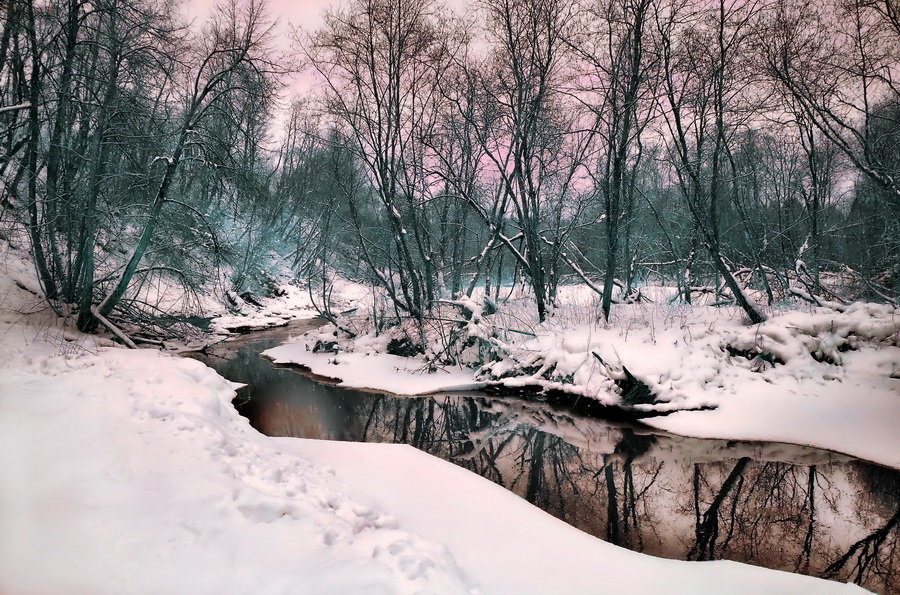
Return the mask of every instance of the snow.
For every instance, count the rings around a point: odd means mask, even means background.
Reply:
[[[211,326],[217,332],[227,334],[235,329],[256,330],[280,326],[294,319],[315,317],[319,314],[314,299],[307,290],[283,279],[278,288],[283,295],[276,297],[262,297],[256,298],[261,307],[256,306],[231,293],[231,300],[239,307],[236,313],[223,313],[213,318]],[[331,296],[333,306],[346,309],[354,307],[371,293],[371,288],[339,277],[334,280]]]
[[[441,312],[440,320],[455,320],[458,345],[475,338],[492,350],[491,359],[483,366],[444,365],[438,356],[453,351],[444,338],[453,334],[445,328],[427,330],[425,354],[403,358],[385,353],[388,340],[398,332],[364,333],[347,340],[331,326],[264,353],[278,363],[303,365],[317,374],[340,380],[347,386],[411,395],[476,388],[489,381],[510,386],[538,386],[592,398],[608,405],[623,404],[619,382],[631,374],[650,388],[657,402],[634,407],[672,414],[645,420],[649,425],[687,436],[796,443],[837,451],[900,469],[900,315],[900,308],[863,302],[840,308],[818,307],[770,309],[766,323],[746,325],[738,308],[669,305],[665,301],[675,288],[646,288],[642,291],[656,303],[618,304],[609,323],[597,320],[589,289],[581,285],[560,287],[561,304],[544,324],[528,322],[526,300],[503,305],[499,313],[486,315],[476,300],[445,301],[446,306],[463,307],[471,316],[465,321],[456,312]],[[314,347],[319,341],[334,341],[340,353],[316,353]]]
[[[24,263],[8,258],[0,277],[0,453],[0,592],[177,593],[468,592],[471,586],[443,544],[430,542],[399,526],[390,514],[364,505],[332,471],[285,452],[277,442],[258,433],[231,406],[235,385],[197,361],[148,350],[127,350],[111,346],[107,340],[81,335],[65,327],[13,281],[30,277]]]
[[[820,593],[859,591],[856,587],[728,562],[690,563],[659,559],[624,550],[575,530],[488,481],[408,447],[268,438],[256,432],[230,405],[235,386],[201,363],[150,350],[125,350],[100,337],[79,335],[41,306],[39,298],[16,284],[30,287],[28,267],[20,257],[6,251],[0,266],[0,521],[0,593],[347,593],[578,592],[615,591]]]
[[[763,578],[758,568],[729,561],[687,562],[655,558],[602,542],[549,515],[540,513],[523,499],[511,496],[509,491],[459,467],[445,463],[405,445],[383,444],[354,444],[309,440],[280,439],[290,451],[339,470],[348,483],[368,494],[375,506],[389,506],[403,525],[426,536],[439,535],[461,567],[476,578],[484,593],[661,593],[817,592],[822,585],[791,580],[802,576],[774,572]],[[439,510],[421,506],[423,501],[433,503]],[[855,587],[834,584],[835,588],[848,590]]]
[[[358,503],[341,481],[323,468],[282,452],[274,443],[254,431],[230,406],[234,387],[197,361],[114,348],[69,359],[51,372],[42,362],[38,370],[4,374],[0,442],[5,455],[0,468],[4,533],[0,539],[0,592],[19,592],[252,593],[368,591],[415,592],[423,589],[463,593],[469,586],[446,549],[402,529],[391,516]]]
[[[306,342],[295,342],[267,350],[262,354],[277,364],[289,364],[302,366],[309,369],[314,374],[337,380],[344,387],[375,390],[404,396],[422,395],[440,392],[478,389],[486,384],[474,380],[471,370],[457,366],[444,367],[429,373],[421,359],[397,356],[385,353],[313,353]]]
[[[806,445],[834,450],[895,468],[900,468],[900,399],[896,379],[872,380],[858,368],[843,381],[819,386],[813,391],[800,382],[784,379],[777,384],[755,383],[715,402],[718,408],[708,411],[683,411],[643,420],[649,426],[692,437],[774,441]]]

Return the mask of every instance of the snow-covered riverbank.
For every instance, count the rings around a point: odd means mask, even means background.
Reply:
[[[407,447],[266,438],[255,431],[230,405],[235,387],[198,362],[150,350],[129,351],[65,328],[28,288],[30,271],[20,261],[5,259],[0,272],[0,525],[0,593],[89,593],[558,592],[838,592],[855,587],[728,562],[689,563],[658,559],[617,548],[573,529],[480,477]]]
[[[475,337],[492,352],[486,365],[433,365],[448,350],[439,340],[450,332],[433,332],[423,355],[400,357],[386,353],[391,333],[343,338],[341,332],[328,326],[264,353],[276,363],[303,365],[316,374],[341,380],[344,385],[409,395],[481,387],[488,380],[512,387],[535,386],[571,394],[573,399],[593,399],[605,405],[632,405],[636,411],[675,412],[645,420],[647,424],[686,436],[795,443],[834,450],[900,469],[900,310],[884,305],[859,303],[840,310],[826,308],[773,311],[770,320],[760,325],[745,326],[735,308],[671,306],[663,302],[654,304],[621,304],[610,323],[601,323],[570,306],[543,324],[527,326],[527,332],[505,333],[497,330],[510,322],[480,315],[480,306],[471,303],[467,310],[474,313],[460,329],[468,337]],[[635,377],[652,393],[653,404],[623,402],[622,381]],[[338,353],[320,349],[325,344]]]

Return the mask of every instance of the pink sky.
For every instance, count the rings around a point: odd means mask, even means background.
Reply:
[[[309,30],[314,29],[320,25],[322,14],[327,7],[340,0],[266,0],[266,6],[270,17],[278,24],[279,28],[287,29],[287,25],[300,26]],[[202,21],[217,2],[217,0],[187,0],[184,5],[185,14],[190,18]]]
[[[323,14],[331,7],[347,6],[351,0],[264,0],[267,15],[275,27],[274,35],[276,48],[287,53],[297,50],[293,32],[298,29],[311,33],[323,25]],[[301,72],[287,75],[281,81],[287,85],[281,95],[281,109],[277,110],[272,129],[277,137],[287,113],[286,109],[294,99],[306,96],[320,83],[308,69]],[[201,27],[209,15],[213,7],[224,0],[184,0],[182,7],[183,15],[197,27]],[[464,7],[468,4],[468,0],[436,0],[436,5],[448,7],[461,15],[465,13]]]
[[[275,26],[275,44],[280,51],[290,52],[295,48],[292,31],[296,29],[302,29],[308,32],[313,32],[322,25],[325,9],[347,2],[344,0],[265,0],[265,5],[268,16]],[[185,0],[182,6],[184,16],[196,26],[201,27],[213,8],[222,0]],[[290,98],[305,95],[316,83],[308,73],[289,75],[285,81],[288,87],[283,96],[285,107],[290,103]]]
[[[322,24],[322,15],[329,6],[346,5],[349,0],[265,0],[265,5],[269,16],[275,23],[280,36],[284,38],[284,45],[288,48],[287,34],[291,27],[301,27],[308,31],[313,31]],[[202,22],[208,14],[210,10],[219,0],[184,0],[184,14],[190,19],[196,19],[198,23]],[[461,14],[465,11],[466,0],[438,0],[437,4],[449,7]]]
[[[312,33],[323,24],[323,15],[328,8],[348,5],[351,0],[265,0],[266,13],[275,26],[275,46],[282,51],[287,52],[297,49],[294,40],[293,30],[299,29]],[[291,98],[305,95],[318,83],[309,71],[288,76],[284,81],[287,85],[287,91],[283,96],[287,105]],[[197,26],[202,26],[214,6],[224,0],[184,0],[182,6],[183,14]],[[459,14],[464,14],[467,0],[436,0],[436,5],[448,7]]]

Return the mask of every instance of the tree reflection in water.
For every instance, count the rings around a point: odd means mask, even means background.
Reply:
[[[830,452],[780,444],[691,439],[584,418],[538,403],[473,395],[460,395],[400,398],[318,384],[295,372],[276,368],[256,355],[268,345],[256,343],[223,359],[203,358],[231,380],[251,385],[242,394],[250,400],[239,408],[260,431],[270,435],[308,437],[360,441],[406,443],[472,471],[508,489],[550,513],[587,532],[630,549],[672,558],[701,560],[727,559],[858,583],[879,592],[897,592],[900,507],[900,473]]]

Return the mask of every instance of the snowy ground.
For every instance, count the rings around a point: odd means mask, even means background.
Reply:
[[[256,432],[230,405],[235,387],[198,362],[150,350],[129,351],[67,329],[40,305],[26,263],[6,251],[0,261],[0,535],[0,593],[218,593],[607,592],[845,592],[855,587],[728,562],[689,563],[658,559],[617,548],[571,528],[488,481],[408,447],[268,438]]]
[[[659,294],[655,303],[617,305],[610,323],[596,322],[596,308],[585,302],[582,288],[571,289],[571,302],[543,324],[520,325],[517,333],[508,330],[524,317],[511,315],[502,308],[496,315],[481,315],[479,303],[469,302],[467,308],[475,314],[461,326],[461,333],[491,350],[491,359],[484,365],[434,365],[447,351],[446,332],[430,331],[427,353],[410,359],[384,353],[390,335],[369,333],[343,340],[333,327],[325,327],[265,353],[276,362],[306,366],[316,374],[342,380],[345,386],[383,390],[408,395],[480,386],[489,380],[511,386],[533,385],[560,390],[614,405],[623,404],[618,383],[630,373],[650,388],[658,403],[635,408],[677,413],[646,420],[650,425],[687,436],[784,442],[809,445],[838,451],[900,469],[900,309],[878,304],[854,304],[841,311],[828,308],[784,308],[770,311],[770,320],[760,325],[744,325],[737,309],[670,305]],[[339,354],[315,351],[316,345],[336,340]],[[470,342],[457,341],[470,347],[457,358],[461,363],[474,349]],[[442,314],[444,321],[455,315],[449,311]]]
[[[214,331],[226,334],[239,329],[243,332],[268,328],[283,325],[289,321],[300,318],[311,318],[319,315],[314,298],[307,289],[301,288],[282,279],[279,288],[283,295],[276,297],[254,297],[258,305],[253,304],[232,293],[229,297],[237,305],[238,312],[223,312],[221,305],[213,311],[214,315],[211,326]],[[337,310],[351,309],[372,292],[369,287],[337,277],[334,281],[331,297],[331,306]]]
[[[486,383],[474,380],[472,370],[459,366],[446,366],[429,373],[424,362],[417,358],[405,357],[384,353],[347,353],[325,354],[307,351],[305,344],[291,343],[265,351],[265,356],[277,364],[293,364],[309,368],[314,374],[340,381],[341,385],[350,388],[359,388],[383,391],[397,395],[422,395],[434,393],[479,389]]]

